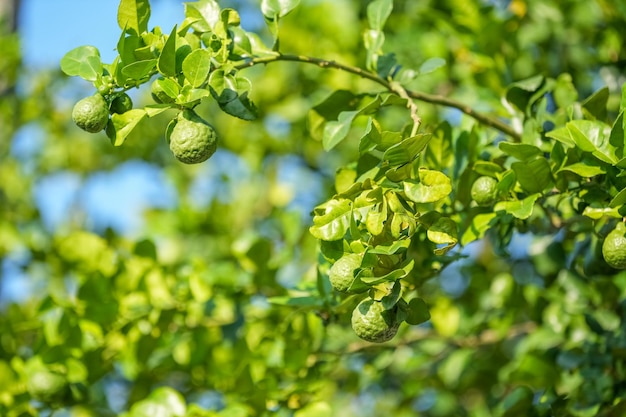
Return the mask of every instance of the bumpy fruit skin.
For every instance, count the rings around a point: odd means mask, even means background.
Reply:
[[[496,200],[497,194],[497,190],[496,188],[497,182],[494,178],[487,176],[481,176],[474,182],[471,188],[471,196],[474,201],[480,206],[486,207],[492,205]]]
[[[340,292],[346,292],[352,283],[354,278],[354,271],[361,266],[362,259],[359,254],[352,253],[343,256],[332,265],[329,271],[329,281],[334,289]]]
[[[217,135],[213,127],[201,118],[192,110],[185,110],[180,113],[176,124],[172,130],[169,139],[170,149],[178,160],[187,164],[193,164],[200,163],[205,161],[214,154],[217,148]]]
[[[27,382],[27,390],[32,397],[43,402],[50,402],[61,399],[67,392],[69,387],[65,377],[56,373],[46,370],[41,370],[30,375]]]
[[[107,125],[109,118],[108,106],[104,98],[99,94],[95,94],[95,95],[81,99],[75,105],[72,112],[72,116],[73,120],[77,126],[86,131],[92,133],[96,133],[103,130]]]
[[[610,267],[617,269],[626,269],[626,223],[618,223],[616,227],[607,235],[602,245],[602,253],[605,260]]]
[[[352,328],[357,336],[367,341],[375,343],[380,343],[385,342],[393,338],[396,334],[400,324],[397,319],[395,309],[387,310],[384,308],[382,302],[376,301],[370,298],[366,298],[365,300],[361,301],[353,311],[351,322]]]
[[[111,113],[123,114],[133,108],[133,103],[131,98],[125,93],[122,93],[115,97],[111,103],[110,109]]]

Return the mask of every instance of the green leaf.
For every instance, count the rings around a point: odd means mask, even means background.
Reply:
[[[500,165],[490,161],[478,161],[473,164],[473,169],[477,174],[495,177],[504,170]]]
[[[338,200],[332,199],[315,209],[314,213],[316,214],[313,219],[313,226],[310,227],[310,233],[316,238],[321,240],[332,241],[342,239],[349,228],[352,215],[352,205],[350,200],[344,199]]]
[[[405,139],[401,142],[392,146],[386,150],[383,156],[383,160],[388,161],[391,166],[403,165],[414,160],[420,154],[430,141],[432,136],[429,132],[424,134],[420,134]]]
[[[623,189],[618,193],[615,196],[610,202],[609,205],[610,208],[618,208],[626,204],[626,188],[624,189]]]
[[[602,121],[606,120],[608,112],[607,109],[607,105],[610,93],[609,88],[605,86],[595,92],[581,103],[584,110],[586,114],[591,116],[596,119]]]
[[[185,10],[185,17],[193,20],[192,26],[194,30],[200,33],[210,32],[219,20],[220,18],[220,8],[218,4],[215,0],[203,0],[195,2],[184,2]]]
[[[437,221],[430,226],[427,231],[427,236],[430,241],[437,244],[454,245],[458,242],[457,230],[457,226],[455,221],[447,217],[440,217]]]
[[[269,20],[269,21],[273,21],[288,14],[300,4],[300,0],[262,0],[261,5],[261,10],[265,18]]]
[[[472,220],[471,224],[465,231],[462,236],[461,241],[462,245],[466,245],[476,240],[481,239],[489,228],[495,225],[496,215],[495,211],[491,213],[482,213],[475,216]]]
[[[404,182],[404,194],[412,201],[419,203],[434,203],[448,196],[452,190],[451,181],[446,175],[441,172],[427,169],[419,169],[419,182],[408,180]]]
[[[572,139],[577,146],[584,151],[590,152],[601,161],[611,164],[615,164],[618,160],[616,153],[616,149],[610,142],[610,130],[608,125],[597,121],[581,120],[574,120],[567,123],[566,127],[569,132]]]
[[[396,240],[392,243],[388,245],[378,245],[373,248],[368,250],[367,253],[369,254],[392,255],[404,251],[410,247],[411,241],[410,239],[399,239],[401,240]]]
[[[400,66],[396,59],[395,53],[390,53],[379,57],[377,61],[377,72],[380,77],[386,79],[395,77],[394,76],[400,68]]]
[[[354,119],[361,111],[356,110],[354,111],[345,111],[340,113],[337,121],[331,121],[326,124],[324,128],[322,141],[324,150],[329,151],[339,144],[348,134],[352,123]]]
[[[151,11],[149,1],[147,0],[121,0],[118,9],[117,19],[119,27],[129,33],[133,33],[136,35],[140,35],[147,31],[148,23]]]
[[[626,147],[626,137],[624,134],[624,113],[625,112],[621,111],[613,124],[610,135],[609,139],[609,143],[616,149],[616,153],[622,156]]]
[[[511,392],[507,394],[503,401],[498,406],[498,410],[501,410],[502,416],[508,416],[529,415],[533,402],[534,393],[531,389],[525,386],[519,386],[514,388]]]
[[[565,171],[571,172],[575,174],[585,178],[589,178],[593,177],[597,175],[601,175],[606,173],[605,169],[599,166],[591,165],[582,162],[578,162],[573,164],[565,166],[558,170],[557,173]]]
[[[273,297],[269,297],[267,301],[272,304],[277,305],[306,308],[320,307],[324,304],[323,300],[316,296],[277,296]]]
[[[415,261],[412,259],[406,261],[402,266],[382,276],[371,276],[371,273],[369,277],[368,274],[360,273],[358,276],[359,280],[364,283],[371,286],[379,284],[386,282],[392,282],[405,277],[411,272],[414,266]]]
[[[180,92],[180,87],[177,82],[173,80],[168,78],[158,79],[153,82],[157,83],[164,93],[169,97],[176,99]]]
[[[176,65],[176,40],[177,36],[176,31],[177,28],[175,24],[172,30],[166,41],[159,57],[157,66],[160,73],[166,76],[177,76]]]
[[[246,57],[253,55],[251,42],[247,32],[239,27],[234,27],[230,28],[231,35],[233,44],[233,48],[230,57],[232,59],[242,59]]]
[[[524,190],[530,193],[539,193],[545,190],[554,183],[549,162],[544,158],[538,158],[534,160],[526,162],[514,162],[511,166],[516,175],[516,177],[518,182]]]
[[[386,21],[390,15],[392,11],[393,7],[393,0],[375,0],[370,2],[367,8],[367,15],[370,28],[375,30],[382,31],[384,27]]]
[[[494,207],[494,211],[504,211],[509,214],[510,214],[519,219],[528,219],[532,214],[535,202],[542,194],[537,193],[531,195],[527,197],[522,200],[510,201],[502,201],[497,203]]]
[[[585,216],[595,220],[599,220],[606,217],[610,217],[620,219],[624,217],[619,213],[619,207],[610,207],[594,208],[589,206],[584,209],[583,214]],[[626,199],[626,196],[621,196],[622,199]]]
[[[578,98],[578,93],[572,82],[572,78],[570,74],[564,73],[559,75],[557,79],[554,87],[553,94],[555,101],[558,107],[562,108],[566,108],[574,103]]]
[[[375,207],[369,210],[366,216],[366,227],[369,233],[375,236],[379,235],[383,232],[385,223],[388,217],[386,200],[385,202],[384,198],[383,201],[375,206]]]
[[[245,93],[239,95],[234,99],[226,103],[219,102],[220,108],[226,113],[238,118],[245,120],[255,120],[258,116],[257,109],[253,102],[248,98],[248,92],[243,92]]]
[[[194,87],[199,87],[207,80],[211,67],[211,55],[206,49],[197,49],[189,54],[182,63],[182,71],[187,80]]]
[[[216,99],[221,102],[225,102],[233,100],[237,95],[249,91],[251,88],[251,83],[249,79],[235,74],[225,74],[223,70],[220,69],[212,72],[209,78],[209,83],[213,94]]]
[[[111,140],[112,144],[115,146],[121,146],[131,132],[137,125],[147,114],[145,110],[141,109],[133,109],[121,114],[113,114],[107,126],[106,131],[107,135]]]
[[[533,145],[520,143],[500,142],[498,146],[500,150],[506,154],[515,158],[519,160],[524,161],[543,155],[543,152],[537,147]]]
[[[98,76],[102,75],[103,68],[101,63],[100,54],[97,48],[92,46],[80,46],[66,53],[59,63],[62,71],[69,76],[79,76],[88,81],[95,81]]]
[[[136,80],[138,81],[148,77],[152,74],[152,71],[156,68],[157,60],[152,58],[151,60],[137,61],[125,66],[121,70],[122,74],[128,79]]]
[[[564,126],[553,130],[547,133],[546,136],[556,140],[567,146],[568,148],[572,148],[576,146],[576,144],[569,131],[567,127],[568,126]]]
[[[431,58],[423,62],[419,69],[419,74],[427,74],[433,72],[438,69],[446,65],[446,60],[442,58],[436,57],[435,58]]]
[[[428,307],[426,303],[423,299],[419,298],[414,298],[409,301],[407,310],[407,316],[405,320],[408,324],[414,325],[418,325],[427,321],[430,319],[430,313]]]
[[[533,93],[539,89],[544,83],[544,76],[539,75],[513,83],[508,88],[505,96],[507,101],[517,107],[521,112],[525,112]]]

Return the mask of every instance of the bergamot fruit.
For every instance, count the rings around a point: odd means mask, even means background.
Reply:
[[[354,280],[354,271],[361,266],[362,258],[359,254],[351,253],[343,256],[334,263],[329,270],[329,279],[332,286],[335,290],[342,292],[346,292]]]
[[[400,324],[397,319],[395,307],[389,310],[385,309],[382,302],[374,300],[370,298],[366,298],[357,305],[352,314],[351,324],[354,331],[357,336],[367,341],[377,343],[385,342],[393,338],[396,334]]]
[[[602,253],[605,260],[610,267],[617,269],[626,269],[626,223],[620,222],[606,237],[602,245]]]
[[[178,119],[169,136],[169,145],[171,150],[177,159],[186,164],[195,164],[205,161],[214,154],[217,148],[217,135],[214,129],[211,125],[201,118],[192,110],[187,109],[179,113]]]
[[[109,115],[108,106],[105,99],[99,94],[95,94],[95,95],[81,99],[75,105],[72,112],[72,118],[76,125],[87,132],[94,133],[101,131],[106,127],[109,119]]]
[[[497,195],[497,188],[496,190],[497,183],[496,179],[489,176],[481,176],[474,182],[471,188],[471,197],[478,205],[483,207],[492,205],[496,201]]]
[[[58,400],[65,396],[69,387],[67,380],[63,375],[47,370],[42,369],[34,372],[29,375],[27,382],[27,390],[32,397],[43,402],[50,402]]]
[[[132,99],[125,93],[121,93],[114,98],[111,103],[110,110],[113,113],[122,114],[132,109],[133,105]]]

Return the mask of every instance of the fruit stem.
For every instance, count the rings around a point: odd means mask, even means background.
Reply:
[[[304,63],[316,65],[322,68],[332,68],[342,70],[372,81],[381,85],[393,94],[399,94],[395,83],[380,77],[376,74],[362,69],[361,68],[319,58],[302,55],[296,55],[277,53],[278,54],[268,56],[252,58],[241,64],[234,67],[237,69],[243,69],[257,65],[281,61],[288,61]],[[505,123],[497,119],[482,113],[476,111],[470,106],[447,97],[409,90],[404,89],[402,89],[409,98],[424,102],[453,108],[457,109],[481,123],[497,130],[511,137],[515,142],[521,142],[521,134]]]

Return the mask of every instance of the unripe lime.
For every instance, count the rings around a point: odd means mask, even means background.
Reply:
[[[65,377],[57,373],[47,370],[39,370],[29,375],[27,383],[27,390],[32,397],[43,402],[49,402],[57,400],[63,397],[67,393],[69,386]]]
[[[108,122],[109,118],[108,106],[104,98],[99,94],[95,94],[95,95],[81,99],[75,105],[72,112],[72,117],[76,125],[87,132],[94,133],[101,131],[105,128]]]
[[[115,97],[111,103],[110,110],[113,113],[122,114],[132,109],[133,105],[132,99],[125,93],[121,93]]]
[[[170,103],[174,102],[174,98],[173,98],[166,94],[161,85],[160,82],[164,78],[160,78],[155,80],[151,84],[151,95],[154,101],[158,103]]]
[[[359,254],[352,253],[343,256],[332,265],[329,271],[329,279],[332,287],[338,291],[343,292],[347,291],[354,279],[354,271],[361,266],[362,258]]]
[[[189,164],[201,163],[214,154],[217,148],[217,135],[214,129],[211,125],[201,118],[192,110],[185,110],[180,113],[176,124],[173,128],[169,137],[169,145],[171,150],[177,159],[184,163]]]
[[[480,206],[489,206],[493,204],[496,200],[497,196],[497,188],[496,190],[497,183],[496,179],[489,176],[481,176],[474,182],[471,188],[471,196],[474,201]]]
[[[610,267],[617,269],[626,269],[626,223],[620,222],[606,237],[602,245],[602,253],[605,260]]]
[[[400,322],[397,320],[395,307],[389,310],[385,309],[382,302],[374,300],[370,298],[367,298],[360,302],[353,311],[351,321],[352,328],[357,336],[369,342],[380,343],[390,340],[397,334]]]

